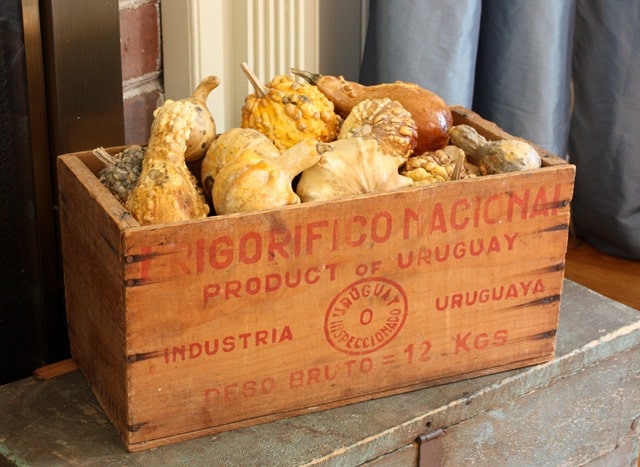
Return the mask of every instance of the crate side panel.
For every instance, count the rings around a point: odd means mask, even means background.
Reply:
[[[58,158],[60,231],[63,263],[66,306],[71,352],[73,357],[84,374],[101,404],[118,429],[122,430],[126,423],[127,394],[124,331],[124,311],[123,270],[119,253],[121,232],[120,228],[104,205],[113,202],[88,167],[78,157],[67,155]]]
[[[126,231],[127,348],[132,399],[131,420],[139,429],[129,435],[132,443],[264,417],[326,407],[382,394],[540,362],[553,356],[575,168],[565,165],[533,171],[487,177],[327,203],[305,205],[250,215],[222,216],[207,221]]]

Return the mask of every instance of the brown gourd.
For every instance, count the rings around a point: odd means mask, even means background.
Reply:
[[[435,93],[416,84],[399,81],[368,86],[355,82],[345,80],[343,76],[322,75],[292,68],[292,73],[301,77],[317,87],[333,102],[336,113],[345,119],[355,105],[366,99],[388,98],[399,102],[412,114],[417,126],[417,142],[414,152],[418,154],[429,151],[434,151],[445,146],[449,140],[449,131],[453,123],[451,111],[445,101]]]

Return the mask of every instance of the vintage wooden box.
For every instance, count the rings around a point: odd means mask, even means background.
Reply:
[[[323,409],[548,361],[554,354],[575,167],[543,150],[544,167],[535,171],[490,176],[318,204],[304,204],[266,212],[214,217],[196,221],[141,227],[95,177],[103,165],[88,151],[58,157],[61,238],[71,353],[130,452]],[[453,107],[455,122],[471,124],[490,140],[509,137],[495,125],[461,107]]]

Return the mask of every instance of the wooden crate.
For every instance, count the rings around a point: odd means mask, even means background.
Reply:
[[[141,227],[97,179],[101,164],[89,151],[61,156],[58,160],[61,238],[71,353],[130,452],[314,411],[547,361],[554,356],[575,167],[542,150],[544,167],[534,171],[496,175],[318,204],[303,204],[265,212],[212,217],[202,220]],[[455,123],[469,123],[491,140],[510,137],[496,126],[465,108],[453,107]]]

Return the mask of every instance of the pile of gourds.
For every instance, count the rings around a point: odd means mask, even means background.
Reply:
[[[540,157],[530,144],[514,140],[488,141],[467,125],[452,125],[452,114],[446,102],[436,94],[413,83],[397,82],[366,86],[334,76],[324,76],[293,69],[291,75],[276,76],[265,85],[242,63],[243,70],[256,91],[245,97],[240,126],[217,135],[215,123],[205,104],[209,93],[220,84],[216,76],[206,77],[188,99],[168,100],[155,110],[148,146],[142,150],[136,145],[134,158],[125,151],[109,159],[102,150],[93,151],[106,163],[99,178],[142,225],[206,218],[212,212],[218,215],[271,209],[302,202],[326,201],[360,194],[388,191],[410,186],[437,183],[495,173],[538,168],[541,164]],[[188,165],[199,160],[197,178]]]

